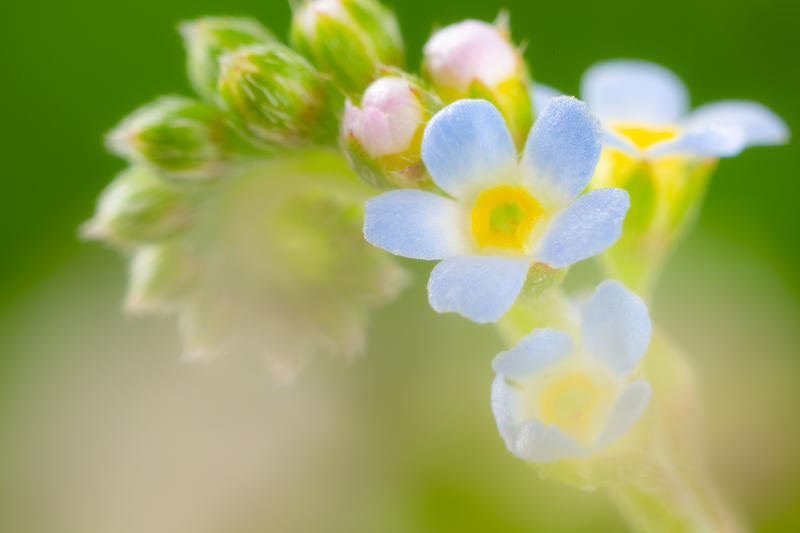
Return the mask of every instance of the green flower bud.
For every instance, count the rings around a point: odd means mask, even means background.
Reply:
[[[322,143],[335,139],[338,122],[336,115],[341,105],[342,97],[331,83],[321,75],[300,55],[288,48],[279,44],[247,46],[222,56],[219,91],[223,102],[238,124],[251,135],[260,141],[294,144],[304,141]]]
[[[226,121],[224,114],[218,109],[201,101],[177,96],[165,96],[139,109],[122,121],[107,137],[107,145],[111,151],[134,162],[152,166],[175,177],[192,178],[209,178],[216,177],[223,173],[229,160],[236,154],[254,151]]]
[[[322,71],[330,75],[348,94],[359,95],[377,76],[381,65],[404,67],[404,48],[398,23],[393,12],[374,0],[305,0],[294,10],[290,38],[292,45],[310,60]]]
[[[361,99],[360,108],[348,100],[341,126],[340,144],[351,165],[365,182],[373,186],[385,188],[398,187],[433,188],[432,183],[420,156],[422,134],[426,123],[443,105],[438,97],[424,86],[421,81],[398,71],[378,79],[368,87]]]
[[[105,189],[100,198],[95,216],[84,225],[82,230],[85,237],[104,240],[117,245],[126,245],[161,241],[172,237],[188,226],[190,219],[189,209],[182,200],[176,186],[161,179],[148,169],[141,167],[134,167],[123,172]]]
[[[175,311],[197,274],[197,261],[173,243],[148,246],[138,251],[131,261],[130,265],[128,290],[125,303],[126,310],[131,313],[154,313]]]
[[[429,39],[424,48],[423,70],[446,103],[463,98],[481,98],[492,102],[504,116],[518,146],[522,146],[528,134],[533,121],[532,106],[527,88],[529,84],[528,77],[521,52],[510,41],[507,15],[501,14],[495,24],[474,20],[468,20],[448,26],[438,31]]]
[[[196,92],[209,101],[215,101],[217,94],[217,82],[219,74],[219,56],[245,45],[275,42],[275,36],[256,20],[248,18],[220,17],[206,17],[183,22],[178,27],[183,38],[187,54],[187,70],[189,79]]]

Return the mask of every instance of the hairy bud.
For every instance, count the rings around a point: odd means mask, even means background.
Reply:
[[[404,63],[404,50],[401,33],[394,13],[374,0],[306,0],[295,10],[292,23],[291,38],[292,45],[309,59],[322,71],[328,74],[351,95],[358,95],[375,79],[381,65],[402,67]]]
[[[219,58],[222,54],[232,51],[241,46],[274,42],[275,38],[264,26],[254,19],[229,17],[204,17],[179,24],[179,30],[183,38],[187,54],[187,70],[189,79],[195,91],[209,101],[216,99],[219,70]]]
[[[127,245],[162,241],[174,236],[186,228],[190,220],[189,210],[182,200],[176,187],[144,167],[134,167],[123,172],[105,189],[100,198],[95,216],[82,227],[85,237],[104,240],[117,245]]]
[[[238,124],[252,136],[261,141],[291,144],[307,141],[322,143],[335,139],[338,125],[336,115],[342,98],[330,82],[316,71],[302,56],[282,45],[272,44],[241,48],[222,57],[219,90],[223,102]]]
[[[219,176],[233,157],[254,151],[228,123],[223,113],[215,107],[197,100],[176,96],[166,96],[144,106],[127,117],[107,136],[107,145],[111,151],[134,162],[151,166],[159,171],[181,178],[210,178]]]

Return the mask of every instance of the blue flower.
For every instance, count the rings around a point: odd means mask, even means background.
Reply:
[[[394,190],[370,199],[366,204],[364,234],[369,242],[396,255],[425,260],[443,260],[433,269],[428,286],[430,305],[438,312],[456,312],[478,323],[497,321],[513,304],[524,283],[531,263],[538,262],[559,269],[601,252],[617,240],[630,202],[627,192],[617,188],[598,189],[578,197],[591,178],[600,155],[602,132],[598,121],[588,113],[585,105],[572,97],[554,98],[539,116],[528,137],[521,163],[501,113],[485,100],[459,100],[440,111],[425,126],[420,155],[434,181],[449,197],[417,190]]]
[[[643,301],[617,281],[606,281],[598,286],[593,296],[585,305],[582,312],[578,348],[569,334],[553,329],[536,329],[522,339],[517,346],[498,355],[492,364],[497,375],[492,385],[491,402],[498,429],[508,448],[516,457],[535,462],[552,462],[560,459],[584,457],[616,441],[640,418],[649,403],[651,388],[647,381],[641,379],[630,381],[630,375],[647,349],[652,331],[647,309]]]
[[[704,105],[689,113],[689,97],[687,88],[678,76],[660,65],[638,60],[612,60],[595,64],[586,71],[581,82],[581,96],[591,110],[603,123],[605,144],[637,158],[652,158],[670,155],[725,157],[737,155],[748,146],[781,144],[788,141],[790,134],[787,126],[775,113],[759,103],[741,100],[724,100]],[[543,109],[549,99],[560,93],[553,88],[536,84],[533,89],[534,108]]]

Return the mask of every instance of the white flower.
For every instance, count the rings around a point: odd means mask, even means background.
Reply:
[[[453,311],[479,323],[496,321],[512,306],[524,283],[531,263],[541,263],[560,269],[603,251],[620,236],[622,221],[629,206],[628,193],[618,188],[597,189],[579,197],[591,178],[600,154],[602,134],[597,120],[588,113],[584,104],[572,98],[563,97],[552,100],[531,129],[520,164],[504,119],[494,106],[483,100],[460,100],[446,107],[429,121],[424,132],[421,150],[423,160],[435,184],[453,198],[416,190],[394,190],[370,199],[365,209],[364,235],[369,242],[395,254],[411,258],[442,261],[433,270],[428,287],[430,304],[439,312]]]
[[[553,329],[537,329],[522,339],[517,346],[497,356],[492,365],[497,375],[492,385],[491,403],[498,429],[509,450],[517,457],[534,462],[550,462],[562,459],[584,457],[616,441],[639,419],[647,407],[651,394],[651,386],[642,378],[629,383],[629,376],[647,349],[651,332],[651,325],[646,306],[640,298],[617,281],[606,281],[598,286],[592,298],[585,304],[582,313],[578,347],[569,334]]]

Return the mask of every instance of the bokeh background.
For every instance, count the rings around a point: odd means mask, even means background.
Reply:
[[[122,258],[98,245],[78,242],[75,228],[91,215],[96,195],[124,164],[104,152],[100,137],[125,114],[161,93],[189,93],[176,25],[182,19],[209,14],[252,15],[285,36],[290,13],[287,2],[276,0],[151,0],[104,2],[77,0],[70,2],[8,2],[3,8],[1,101],[0,298],[0,531],[11,533],[128,533],[614,531],[625,527],[604,496],[544,482],[503,448],[488,407],[489,361],[502,344],[493,331],[452,316],[438,316],[427,307],[423,284],[428,265],[413,265],[417,282],[394,304],[375,316],[368,353],[351,365],[318,359],[294,387],[274,387],[255,364],[231,360],[205,367],[182,364],[172,320],[126,318],[118,311],[126,280]],[[655,299],[654,318],[694,359],[702,385],[714,472],[725,492],[758,531],[800,531],[800,239],[800,153],[795,145],[753,149],[720,165],[697,228],[672,260]],[[470,17],[492,20],[501,6],[510,9],[514,38],[528,41],[526,56],[537,79],[574,94],[581,72],[596,60],[637,56],[667,64],[689,83],[695,105],[720,98],[749,98],[768,104],[800,132],[800,4],[795,0],[676,0],[654,3],[629,0],[555,2],[459,0],[405,0],[394,2],[407,40],[410,64],[418,65],[421,47],[434,26]]]

